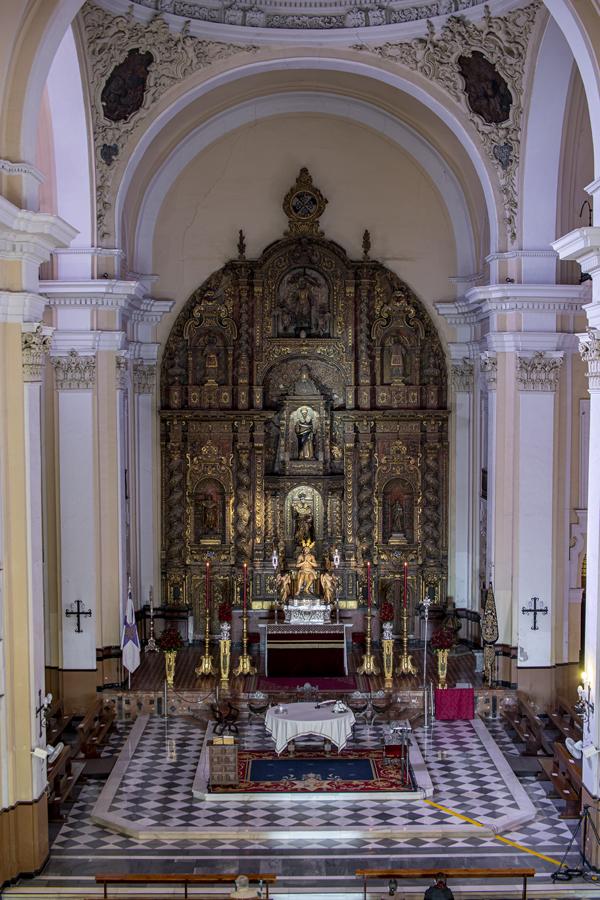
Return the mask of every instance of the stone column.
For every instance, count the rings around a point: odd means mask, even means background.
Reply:
[[[473,577],[473,569],[476,555],[475,530],[475,492],[476,476],[474,436],[474,366],[469,359],[465,358],[461,361],[452,363],[451,370],[452,398],[452,431],[454,450],[454,466],[452,471],[451,494],[452,535],[453,549],[450,555],[450,568],[449,591],[457,607],[475,608],[477,604],[477,587]]]
[[[518,407],[517,484],[518,501],[516,505],[518,544],[513,608],[517,625],[518,668],[548,668],[555,664],[553,636],[555,590],[554,579],[555,540],[554,533],[555,509],[555,465],[556,394],[563,358],[562,352],[541,352],[518,354],[516,358],[516,376],[519,395]],[[540,601],[535,604],[548,611],[537,616],[521,611],[528,608],[534,596]]]
[[[66,356],[53,357],[53,362],[58,401],[57,415],[60,541],[61,635],[61,673],[63,692],[72,708],[85,708],[88,697],[96,691],[97,601],[99,581],[98,561],[97,474],[95,459],[95,388],[97,363],[95,354],[72,351]],[[65,614],[75,606],[77,600],[81,601],[85,610],[90,610],[92,615],[81,620],[81,632],[77,631],[76,619]]]

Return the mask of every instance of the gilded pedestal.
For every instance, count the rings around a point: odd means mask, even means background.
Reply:
[[[384,676],[384,689],[391,689],[393,685],[393,663],[394,643],[393,638],[382,638],[382,652]]]
[[[229,679],[231,658],[231,650],[230,627],[228,623],[222,623],[219,643],[220,671],[220,682],[221,688],[227,688]]]

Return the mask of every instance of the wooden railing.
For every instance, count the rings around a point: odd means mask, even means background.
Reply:
[[[188,898],[189,886],[215,885],[222,884],[232,885],[241,874],[245,874],[250,883],[258,883],[262,882],[266,889],[265,898],[269,899],[269,886],[276,882],[276,875],[267,873],[254,874],[244,873],[225,874],[221,873],[205,874],[103,874],[95,876],[96,883],[103,885],[104,892],[103,897],[108,898],[108,887],[116,885],[135,887],[142,885],[156,885],[183,886],[183,898]],[[136,900],[142,900],[142,896],[136,893]],[[198,898],[199,894],[193,894],[192,897]],[[219,896],[211,893],[210,897]]]
[[[436,875],[441,874],[447,879],[486,879],[499,878],[522,879],[522,899],[527,900],[527,879],[535,876],[535,868],[503,868],[499,869],[475,868],[464,869],[460,868],[419,868],[417,869],[357,869],[355,875],[363,879],[363,895],[366,900],[367,896],[367,886],[369,880],[375,880],[426,879],[433,880]]]

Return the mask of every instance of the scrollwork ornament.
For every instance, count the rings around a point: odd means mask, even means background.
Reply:
[[[516,240],[516,225],[518,206],[518,176],[523,108],[523,80],[529,38],[540,4],[538,0],[527,6],[493,18],[487,6],[482,21],[471,21],[461,16],[450,16],[437,35],[432,21],[428,22],[427,36],[407,42],[387,43],[377,46],[362,44],[354,45],[354,49],[372,53],[385,60],[408,67],[441,86],[462,109],[475,129],[490,161],[495,169],[505,208],[505,225],[511,241]],[[458,61],[460,57],[470,57],[474,54],[481,54],[496,70],[509,87],[513,102],[506,120],[499,123],[487,121],[470,107]]]
[[[179,33],[173,32],[161,14],[157,15],[149,22],[138,22],[132,17],[121,15],[116,16],[91,3],[86,3],[82,10],[86,53],[91,74],[90,82],[95,87],[92,99],[92,109],[96,162],[97,194],[97,218],[99,234],[104,238],[110,234],[107,218],[112,208],[110,194],[112,178],[111,166],[115,157],[122,154],[124,147],[157,100],[170,88],[192,73],[235,54],[257,52],[258,46],[205,40],[188,33],[186,27]],[[142,105],[123,121],[113,122],[105,117],[101,98],[103,89],[111,72],[126,59],[131,50],[150,51],[153,58],[148,70]]]
[[[484,350],[480,356],[480,370],[484,378],[488,391],[495,390],[497,382],[497,359],[496,355]]]
[[[516,370],[517,383],[520,390],[529,391],[555,391],[558,386],[563,359],[562,355],[552,355],[539,351],[530,356],[517,356],[516,362],[517,372]]]
[[[473,374],[474,370],[473,363],[465,357],[460,363],[453,363],[451,368],[452,384],[455,391],[460,392],[469,392],[473,390]]]

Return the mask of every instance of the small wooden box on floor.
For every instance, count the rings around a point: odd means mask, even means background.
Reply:
[[[225,737],[221,739],[217,738],[212,740],[209,744],[209,768],[210,786],[235,786],[239,785],[238,766],[238,747],[233,739]],[[228,743],[221,743],[224,739]]]

